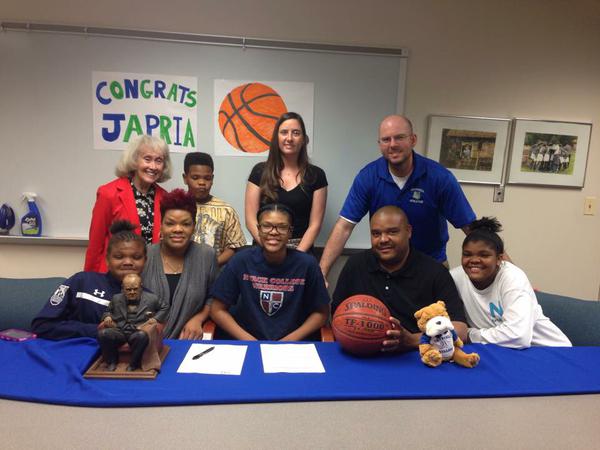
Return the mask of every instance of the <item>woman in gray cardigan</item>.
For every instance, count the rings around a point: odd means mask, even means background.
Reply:
[[[154,244],[148,248],[148,258],[142,275],[144,287],[166,300],[170,305],[168,318],[165,324],[164,337],[170,339],[202,339],[202,326],[208,317],[208,306],[206,302],[209,295],[209,290],[216,276],[218,266],[214,250],[207,245],[195,243],[191,239],[195,227],[196,211],[196,203],[193,197],[181,189],[175,189],[163,197],[161,204],[161,239],[159,244]]]

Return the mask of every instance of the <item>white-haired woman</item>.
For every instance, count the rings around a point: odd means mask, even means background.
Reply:
[[[93,209],[89,233],[89,244],[87,248],[84,271],[106,272],[105,254],[110,235],[109,227],[116,220],[127,220],[136,226],[136,232],[142,236],[147,244],[159,242],[160,222],[160,203],[165,191],[157,183],[167,181],[171,176],[171,164],[168,145],[160,138],[144,135],[133,141],[123,154],[114,171],[118,178],[98,188],[96,202]]]

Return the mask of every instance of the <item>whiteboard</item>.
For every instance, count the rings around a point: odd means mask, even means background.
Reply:
[[[198,77],[198,149],[213,155],[215,163],[215,181],[212,193],[234,205],[243,222],[244,192],[247,178],[253,165],[266,159],[266,155],[251,158],[215,157],[213,150],[213,131],[214,115],[213,84],[215,79],[246,79],[308,82],[314,84],[314,129],[311,137],[312,162],[325,170],[329,183],[329,194],[324,224],[316,245],[324,245],[340,210],[354,176],[364,165],[380,156],[376,142],[378,124],[385,115],[402,113],[407,57],[232,47],[192,43],[50,33],[2,32],[0,36],[0,87],[0,127],[1,143],[0,203],[9,203],[20,218],[26,211],[21,192],[32,191],[38,194],[45,236],[87,238],[96,189],[114,178],[114,167],[120,156],[120,151],[93,150],[92,121],[92,71],[105,71],[183,75]],[[370,246],[367,220],[363,219],[352,235],[347,248],[366,248]],[[183,154],[173,154],[173,178],[163,185],[167,190],[182,186]]]

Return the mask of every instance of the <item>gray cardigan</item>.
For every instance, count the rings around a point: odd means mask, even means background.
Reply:
[[[185,256],[183,270],[169,309],[168,318],[165,325],[165,338],[172,339],[177,339],[183,327],[191,317],[201,311],[208,299],[210,289],[216,277],[218,268],[215,251],[207,245],[191,242]],[[155,244],[148,247],[148,258],[142,276],[144,286],[165,301],[169,302],[170,292],[160,253],[160,244]]]

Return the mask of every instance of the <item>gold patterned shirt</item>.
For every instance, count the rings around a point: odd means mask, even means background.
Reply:
[[[196,226],[192,237],[195,242],[204,243],[214,248],[218,256],[227,248],[237,249],[246,245],[246,240],[241,228],[240,221],[238,215],[232,206],[220,199],[212,196],[210,200],[205,203],[197,203],[197,207]]]

